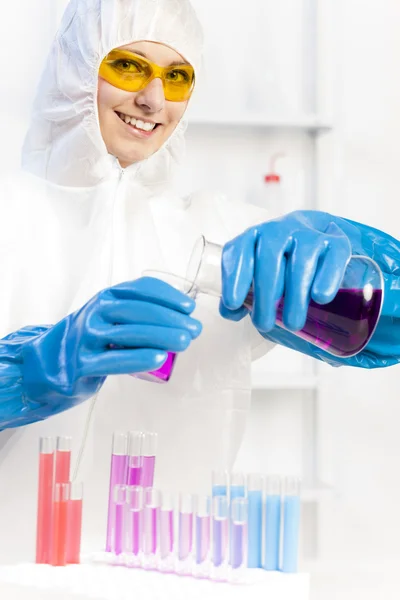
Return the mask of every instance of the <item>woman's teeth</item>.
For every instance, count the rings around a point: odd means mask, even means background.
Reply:
[[[145,122],[141,120],[139,120],[129,116],[122,113],[117,113],[121,120],[123,120],[125,123],[133,125],[136,128],[147,132],[151,131],[155,128],[156,124],[155,123]]]

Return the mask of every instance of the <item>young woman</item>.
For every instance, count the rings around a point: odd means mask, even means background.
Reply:
[[[194,89],[202,52],[202,31],[188,0],[72,0],[66,11],[40,82],[23,154],[23,172],[2,187],[0,228],[1,265],[0,322],[4,338],[0,344],[0,482],[0,529],[7,559],[28,557],[34,538],[38,436],[72,434],[76,451],[85,449],[78,477],[86,480],[86,543],[95,549],[104,545],[111,434],[116,430],[146,429],[158,432],[157,485],[164,489],[196,492],[207,489],[212,467],[231,468],[240,445],[250,402],[250,362],[279,343],[327,361],[369,367],[398,363],[398,331],[393,325],[399,307],[395,298],[400,253],[398,242],[371,228],[318,212],[298,212],[270,222],[267,214],[210,193],[194,194],[190,199],[177,198],[169,181],[183,151],[184,115]],[[380,326],[366,351],[350,361],[336,360],[290,333],[303,326],[311,298],[322,304],[334,299],[351,253],[367,254],[378,261],[386,276],[386,300]],[[154,269],[184,276],[191,249],[200,235],[224,246],[222,261],[222,301],[204,295],[195,302],[163,281],[142,276],[143,270]],[[156,385],[131,376],[161,367],[169,351],[179,353],[173,376],[167,385]],[[276,302],[284,294],[284,330],[275,327]],[[255,306],[250,316],[242,304],[252,284]]]

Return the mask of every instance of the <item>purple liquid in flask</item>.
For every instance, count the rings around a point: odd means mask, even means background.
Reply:
[[[166,361],[159,369],[146,373],[134,374],[133,376],[140,379],[147,381],[159,383],[164,383],[168,382],[172,374],[175,362],[177,356],[176,353],[168,352]]]
[[[338,356],[347,357],[357,354],[365,347],[372,335],[379,319],[382,300],[382,290],[372,290],[372,294],[367,294],[361,289],[340,289],[333,301],[327,304],[321,305],[311,300],[309,306],[306,322],[300,337],[309,342]],[[277,313],[277,324],[282,326],[282,321],[284,298],[278,302]],[[253,303],[253,292],[249,292],[245,302],[247,308],[252,309]]]

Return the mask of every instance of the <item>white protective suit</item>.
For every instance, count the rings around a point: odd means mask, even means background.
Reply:
[[[234,205],[218,195],[200,192],[185,200],[175,196],[169,183],[174,165],[178,164],[184,149],[184,121],[180,124],[165,146],[149,159],[123,170],[115,158],[108,154],[100,133],[97,111],[97,73],[101,60],[113,48],[144,39],[164,43],[183,55],[198,70],[201,56],[202,32],[192,8],[187,0],[71,0],[54,43],[38,90],[31,124],[23,151],[23,172],[3,186],[0,244],[7,261],[0,268],[2,287],[0,294],[1,335],[28,325],[52,324],[79,307],[104,287],[139,277],[144,269],[157,269],[184,275],[192,246],[201,234],[221,245],[254,223],[267,218],[248,205]],[[44,421],[20,429],[0,431],[0,534],[2,541],[0,560],[33,559],[35,531],[38,437],[45,435],[73,435],[75,460],[89,422],[87,439],[79,476],[85,482],[84,549],[104,549],[111,441],[114,430],[148,429],[159,433],[156,484],[163,490],[207,491],[212,467],[232,467],[241,442],[250,401],[250,361],[272,347],[256,331],[248,318],[236,324],[220,318],[217,299],[202,296],[198,301],[195,316],[203,322],[203,334],[178,358],[172,379],[166,386],[144,382],[129,376],[109,376],[97,399]]]

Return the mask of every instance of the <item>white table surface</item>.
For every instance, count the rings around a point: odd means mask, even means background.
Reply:
[[[131,600],[136,597],[142,600],[250,600],[309,600],[309,575],[304,573],[289,575],[275,572],[253,571],[251,582],[244,584],[235,584],[219,583],[174,575],[168,575],[123,567],[87,564],[55,568],[45,565],[21,564],[0,567],[0,598],[6,600]]]

